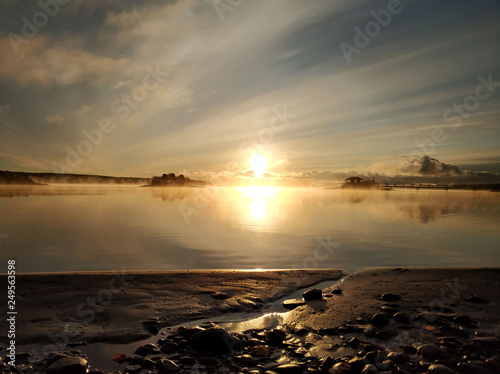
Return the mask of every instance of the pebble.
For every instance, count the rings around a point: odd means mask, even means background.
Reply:
[[[142,356],[144,356],[156,354],[160,353],[157,346],[155,344],[151,343],[144,345],[138,347],[135,351],[136,354]]]
[[[379,374],[379,371],[375,365],[371,364],[367,364],[363,369],[361,372],[363,374]]]
[[[127,367],[126,365],[125,371],[128,372],[137,372],[141,370],[142,368],[142,366],[140,365],[128,365]]]
[[[193,348],[198,350],[202,350],[215,352],[220,353],[230,353],[232,350],[232,343],[236,342],[232,336],[227,333],[227,331],[221,328],[211,328],[204,330],[200,331],[195,334],[190,338],[190,342]]]
[[[156,367],[160,372],[167,373],[175,373],[180,371],[180,369],[173,361],[166,359],[161,359],[156,362]]]
[[[331,290],[330,293],[333,294],[338,295],[342,294],[343,290],[342,292],[342,289],[338,288],[335,288]]]
[[[371,323],[373,326],[383,326],[388,324],[389,323],[389,319],[386,314],[378,313],[372,316]]]
[[[213,298],[217,300],[224,300],[228,298],[228,295],[226,293],[222,292],[216,292],[211,295],[212,297]]]
[[[304,300],[307,301],[317,300],[321,300],[323,299],[322,290],[320,289],[315,288],[304,292],[303,295]]]
[[[465,299],[466,302],[479,304],[484,303],[489,303],[489,300],[479,297],[476,295],[472,296]]]
[[[387,359],[392,361],[396,363],[397,364],[401,364],[407,361],[407,360],[406,356],[402,353],[396,352],[391,352],[387,355]]]
[[[453,336],[463,338],[467,338],[469,337],[469,333],[463,329],[451,326],[442,326],[439,328],[439,332],[443,335],[448,336]]]
[[[401,297],[399,295],[391,293],[383,293],[380,299],[384,301],[390,302],[399,301],[401,300]]]
[[[500,339],[497,337],[475,337],[473,340],[474,342],[479,344],[481,347],[488,348],[500,348]]]
[[[454,321],[455,323],[460,325],[467,326],[471,325],[473,321],[472,317],[465,315],[459,314],[454,317]]]
[[[282,306],[286,309],[292,310],[298,307],[306,305],[304,300],[302,299],[290,299],[282,302]]]
[[[146,330],[152,334],[157,335],[161,327],[161,324],[158,318],[152,318],[142,322],[142,324]]]
[[[428,374],[455,374],[453,370],[444,365],[437,364],[429,366],[427,373]]]
[[[401,323],[408,324],[410,323],[410,314],[406,312],[397,312],[393,317],[394,320]]]
[[[299,365],[295,364],[285,364],[283,365],[279,365],[279,366],[275,368],[276,373],[281,374],[302,374],[303,370],[302,369]]]
[[[71,357],[67,356],[59,359],[50,365],[47,370],[47,374],[69,374],[67,373],[76,374],[86,374],[88,366],[88,362],[84,359],[79,357]]]
[[[445,352],[444,350],[437,346],[433,344],[425,344],[423,345],[422,345],[417,348],[417,352],[421,354],[423,357],[428,359],[435,360],[441,357]]]
[[[164,353],[169,353],[177,351],[179,349],[179,345],[176,343],[167,341],[160,347],[160,351]]]
[[[266,332],[265,336],[268,343],[273,346],[277,346],[283,343],[284,339],[285,339],[286,335],[283,331],[279,330],[271,330]]]
[[[487,369],[480,365],[473,363],[459,363],[457,366],[457,370],[459,373],[468,374],[491,374],[491,372]]]

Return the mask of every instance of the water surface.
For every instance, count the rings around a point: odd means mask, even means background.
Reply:
[[[341,268],[351,271],[366,267],[387,266],[500,266],[500,238],[498,231],[500,220],[500,194],[491,192],[399,190],[391,191],[354,191],[299,188],[248,187],[242,188],[159,188],[88,186],[39,186],[19,188],[0,187],[0,250],[4,258],[16,257],[18,272],[134,270],[318,268]]]

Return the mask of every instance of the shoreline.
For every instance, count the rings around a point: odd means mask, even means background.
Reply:
[[[312,288],[326,278],[333,280],[347,274],[339,270],[265,271],[186,271],[118,273],[19,275],[18,292],[28,285],[23,296],[26,305],[35,305],[59,298],[61,302],[48,309],[59,318],[47,320],[47,311],[33,309],[31,316],[40,316],[30,321],[26,341],[30,346],[51,347],[40,336],[41,331],[61,341],[69,337],[74,344],[64,345],[56,356],[40,351],[48,373],[57,373],[49,368],[54,362],[79,362],[99,373],[116,371],[133,373],[154,368],[162,372],[214,373],[223,368],[224,373],[254,372],[265,373],[376,373],[498,373],[500,364],[500,268],[379,267],[360,270],[342,279],[340,283],[322,290],[308,291],[307,300],[289,312],[263,316],[280,322],[276,325],[261,324],[263,318],[246,321],[242,324],[225,322],[205,323],[195,327],[188,321],[198,321],[246,311],[258,312],[272,301],[279,299],[298,288]],[[112,303],[95,312],[95,319],[88,323],[85,343],[76,336],[69,336],[81,321],[74,318],[75,298],[97,293],[112,279],[129,281],[128,287],[116,293]],[[26,367],[35,363],[34,357],[21,353],[18,366]],[[99,351],[106,347],[106,355],[88,356],[83,352]],[[115,352],[125,355],[120,363],[110,361]],[[192,334],[207,335],[202,340],[191,338]],[[27,327],[19,319],[17,331]],[[128,324],[128,328],[115,332],[121,324]],[[156,327],[158,335],[145,330]],[[88,308],[79,308],[89,318]],[[6,277],[0,275],[0,283],[2,287]],[[67,313],[71,304],[74,317]],[[167,326],[192,326],[173,329]],[[94,279],[88,284],[89,275]]]

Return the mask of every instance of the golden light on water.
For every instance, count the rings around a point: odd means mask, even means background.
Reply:
[[[248,207],[250,215],[256,220],[260,221],[266,217],[268,204],[274,202],[277,188],[276,187],[260,186],[254,186],[250,187],[241,187],[240,190],[241,197],[244,201],[248,202]]]
[[[250,161],[250,169],[254,171],[254,175],[259,178],[262,177],[265,172],[268,165],[268,162],[267,157],[261,154],[256,154],[254,155],[253,155]]]

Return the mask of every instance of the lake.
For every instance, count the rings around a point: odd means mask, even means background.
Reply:
[[[17,258],[17,272],[44,272],[128,270],[234,269],[315,268],[340,268],[352,271],[367,267],[390,266],[500,266],[500,194],[491,192],[447,191],[432,190],[352,191],[333,189],[254,187],[161,188],[90,186],[38,186],[34,187],[0,187],[0,249],[3,258]]]

